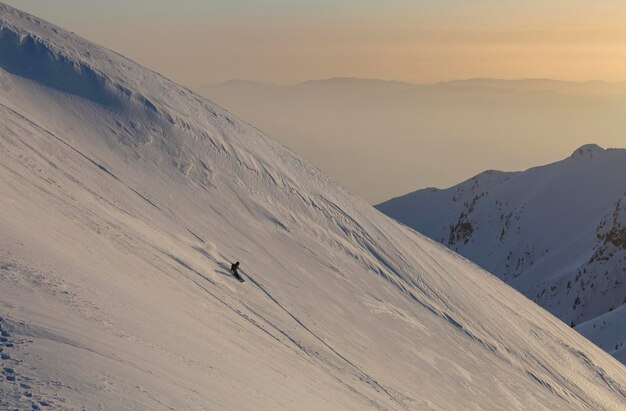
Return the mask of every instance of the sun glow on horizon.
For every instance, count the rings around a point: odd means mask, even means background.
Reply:
[[[347,0],[333,1],[290,1],[264,0],[212,1],[188,0],[176,3],[159,0],[139,0],[106,2],[62,0],[53,3],[30,0],[6,1],[117,51],[175,80],[188,85],[199,85],[240,78],[284,84],[322,78],[343,77],[373,78],[414,82],[427,82],[476,77],[505,78],[551,78],[563,80],[591,80],[626,81],[626,3],[615,1],[598,2],[557,0],[512,3],[483,0],[469,3],[456,0],[383,2]]]

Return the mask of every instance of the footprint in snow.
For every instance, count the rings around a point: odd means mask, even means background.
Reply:
[[[40,410],[46,407],[52,407],[53,403],[47,399],[43,398],[32,391],[31,385],[25,383],[31,380],[28,377],[20,375],[19,370],[9,364],[15,362],[19,365],[19,361],[17,361],[10,356],[6,350],[12,348],[17,344],[23,344],[33,342],[29,340],[16,341],[11,335],[7,329],[7,322],[0,316],[0,359],[4,362],[0,364],[0,385],[8,384],[4,387],[0,387],[0,392],[5,392],[6,390],[13,391],[17,388],[20,391],[14,399],[17,401],[14,405],[20,405],[15,409],[23,410],[27,409]],[[15,388],[8,388],[10,386]],[[8,405],[4,403],[1,405]]]

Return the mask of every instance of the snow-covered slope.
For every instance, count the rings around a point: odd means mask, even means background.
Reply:
[[[626,304],[618,308],[595,318],[577,326],[575,329],[597,344],[623,363],[626,363],[626,345],[624,341],[624,331],[626,328]]]
[[[626,370],[617,361],[499,280],[443,247],[398,224],[355,197],[288,150],[215,105],[124,58],[33,17],[0,4],[0,308],[3,339],[0,408],[97,409],[343,409],[622,409],[626,403]],[[239,259],[247,282],[241,284],[228,273],[228,261]]]
[[[488,171],[447,190],[425,189],[389,201],[377,206],[379,210],[453,249],[501,278],[568,324],[575,325],[591,320],[626,304],[626,149],[605,150],[596,145],[588,145],[580,148],[565,160],[519,173]],[[626,339],[626,326],[608,332],[622,344]],[[597,332],[590,338],[603,346]]]

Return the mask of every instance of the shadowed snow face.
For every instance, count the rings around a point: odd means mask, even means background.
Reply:
[[[25,409],[46,401],[61,409],[342,409],[584,409],[618,409],[623,403],[626,374],[619,363],[512,289],[459,256],[387,218],[283,146],[221,108],[129,60],[49,24],[0,4],[0,28],[36,39],[49,53],[32,53],[34,66],[75,61],[81,69],[64,71],[82,88],[76,93],[62,81],[49,84],[28,73],[29,66],[0,71],[0,309],[7,324],[2,348],[4,376],[0,381],[0,407]],[[92,71],[120,91],[114,105],[89,97],[102,91],[90,81]],[[243,283],[236,280],[228,270],[232,261],[241,261]]]

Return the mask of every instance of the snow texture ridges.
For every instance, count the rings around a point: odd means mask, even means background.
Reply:
[[[0,382],[3,406],[57,409],[329,409],[621,409],[625,403],[626,372],[620,363],[497,279],[447,249],[390,220],[281,145],[210,102],[123,57],[22,12],[0,4],[1,45],[0,76],[0,308],[9,334],[2,365],[6,376]],[[246,283],[239,283],[228,271],[233,260],[239,260]]]

